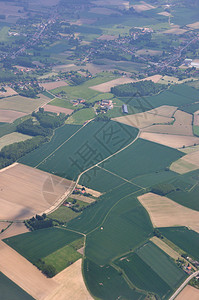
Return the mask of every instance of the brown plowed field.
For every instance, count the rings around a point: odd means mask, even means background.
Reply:
[[[29,232],[28,228],[26,227],[24,223],[20,222],[21,223],[14,223],[7,229],[2,233],[0,234],[0,238],[1,240],[7,238],[17,235],[24,233]],[[9,224],[8,222],[7,224]]]
[[[195,126],[199,126],[199,111],[198,111],[194,113],[194,124]]]
[[[93,299],[89,293],[84,282],[81,269],[82,259],[80,259],[74,263],[70,266],[54,277],[53,280],[58,284],[59,284],[58,288],[51,293],[43,300],[91,300]]]
[[[157,115],[171,118],[171,116],[172,118],[174,114],[178,108],[174,106],[163,105],[163,106],[158,107],[148,111],[148,113],[156,114]]]
[[[189,285],[188,284],[176,298],[176,300],[198,300],[199,298],[199,289],[197,289]]]
[[[176,149],[184,147],[192,146],[195,144],[199,144],[199,138],[197,137],[188,136],[178,135],[164,134],[149,132],[141,132],[140,137],[140,138],[144,139],[161,144]]]
[[[5,88],[6,92],[1,92],[0,90],[0,97],[7,97],[15,95],[17,95],[17,92],[11,88],[7,86],[3,87]]]
[[[62,80],[63,81],[56,81],[52,82],[40,83],[40,87],[41,86],[45,89],[47,90],[51,90],[59,87],[67,86],[69,84],[67,83],[66,82]]]
[[[58,204],[59,200],[68,194],[74,186],[74,182],[70,181],[54,175],[20,164],[13,164],[11,167],[1,170],[0,175],[0,220],[21,220],[29,218],[36,214],[41,213],[50,209],[56,203]]]
[[[188,136],[193,136],[192,121],[192,115],[182,111],[178,110],[177,110],[174,115],[175,121],[172,125],[153,125],[149,127],[144,130],[146,132],[150,132],[164,134],[168,134]]]
[[[185,207],[173,201],[166,197],[161,196],[152,193],[148,193],[138,197],[138,199],[148,212],[154,227],[165,227],[180,226],[184,226],[189,227],[198,232],[199,232],[199,212]]]
[[[21,112],[17,111],[4,109],[0,109],[0,122],[5,123],[11,123],[15,121],[17,119],[26,115],[26,113]]]
[[[72,109],[68,109],[56,106],[50,105],[46,104],[48,105],[43,106],[44,110],[50,112],[57,113],[55,114],[63,113],[67,115],[70,115],[73,111]]]

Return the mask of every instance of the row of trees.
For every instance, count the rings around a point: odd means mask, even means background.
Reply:
[[[39,111],[37,112],[33,112],[32,115],[34,117],[39,121],[41,127],[50,129],[54,129],[59,127],[62,126],[67,118],[67,116],[63,113],[61,113],[57,116],[56,114],[52,113],[45,112],[43,108],[39,108]]]
[[[46,228],[52,227],[53,225],[53,221],[51,219],[47,219],[46,216],[46,214],[41,215],[43,216],[37,215],[35,216],[37,217],[33,217],[29,220],[24,221],[25,225],[32,231],[41,229]]]
[[[127,96],[135,97],[139,97],[157,94],[159,92],[167,88],[167,86],[165,85],[155,83],[150,80],[144,80],[146,81],[142,81],[131,83],[119,85],[111,88],[111,93],[118,97],[129,97]]]

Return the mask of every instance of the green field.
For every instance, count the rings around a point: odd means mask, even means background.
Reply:
[[[130,105],[138,109],[142,112],[163,105],[169,105],[173,106],[182,107],[183,110],[185,106],[185,105],[189,105],[195,102],[199,97],[199,91],[189,86],[184,84],[183,84],[172,86],[167,90],[157,95],[139,98],[130,98],[132,99],[126,98],[125,98],[120,99],[129,105]]]
[[[67,129],[67,127],[63,127],[62,130],[56,131],[54,138],[48,145],[48,149],[45,144],[37,150],[39,151],[34,151],[19,161],[32,166],[34,166],[41,162],[38,166],[39,169],[70,179],[76,179],[81,172],[106,158],[126,145],[136,137],[138,130],[134,128],[111,121],[105,122],[98,122],[92,121],[84,127],[68,141],[65,142],[60,148],[53,152],[61,143],[56,144],[56,134],[58,131],[58,139],[60,131],[64,136],[64,128]],[[39,160],[37,164],[36,163],[37,156]],[[52,152],[48,151],[52,148]],[[48,155],[49,157],[45,159]]]
[[[98,266],[94,263],[86,259],[83,265],[83,273],[86,284],[88,286],[89,290],[93,296],[97,297],[97,299],[110,300],[120,299],[129,300],[145,300],[145,295],[137,292],[133,289],[131,289],[125,281],[123,277],[112,267],[108,265],[104,266]]]
[[[34,298],[33,298],[22,289],[18,286],[12,281],[2,273],[0,271],[0,299],[5,300],[34,300]]]
[[[124,253],[128,252],[138,246],[151,236],[153,230],[151,222],[147,213],[143,207],[140,204],[137,199],[130,195],[126,197],[119,199],[117,205],[113,206],[111,211],[106,216],[101,224],[99,228],[87,235],[86,246],[86,251],[85,253],[88,258],[94,262],[99,265],[104,265],[110,263],[110,261],[116,257],[120,256]]]
[[[194,135],[199,136],[199,126],[193,126],[193,131]]]
[[[66,120],[66,124],[84,125],[85,121],[90,120],[96,117],[96,115],[93,108],[84,108],[86,109],[82,109],[74,113]]]
[[[18,161],[24,164],[26,164],[32,167],[34,167],[38,164],[54,151],[62,144],[68,139],[76,132],[80,129],[80,126],[74,125],[66,125],[64,126],[59,128],[55,130],[55,132],[50,142],[46,144],[46,143],[41,146],[37,149],[26,155]]]
[[[51,105],[65,108],[74,110],[77,109],[84,107],[82,106],[84,105],[80,104],[76,106],[75,106],[68,100],[66,99],[56,98],[50,102],[49,105]]]
[[[0,124],[0,138],[5,135],[9,134],[15,131],[16,130],[16,126],[12,123],[13,124],[1,123]]]
[[[169,286],[158,274],[153,271],[151,267],[144,262],[136,253],[131,253],[114,262],[116,265],[120,267],[122,271],[124,271],[127,276],[132,283],[139,289],[155,293],[156,294],[162,299],[163,299],[170,294],[172,290]]]
[[[77,86],[68,86],[57,88],[51,91],[53,94],[57,94],[61,92],[62,91],[66,92],[68,98],[73,99],[82,98],[87,100],[90,102],[94,102],[96,98],[99,94],[104,94],[99,92],[89,88],[89,87],[97,85],[114,79],[117,78],[117,77],[110,73],[106,73],[102,76],[99,76],[90,80],[89,80],[82,84]]]
[[[50,218],[54,220],[57,220],[61,222],[68,222],[72,219],[77,217],[80,214],[73,211],[69,208],[65,206],[61,205],[63,206],[60,206],[57,210],[52,213],[48,215],[48,218]]]
[[[96,167],[91,170],[87,172],[88,173],[82,175],[79,183],[85,186],[103,193],[106,192],[107,192],[125,183],[125,181],[120,178],[113,175],[103,170],[98,167]]]
[[[40,259],[45,257],[59,249],[63,247],[80,238],[82,236],[73,232],[62,229],[54,228],[50,228],[48,229],[44,229],[31,232],[12,237],[13,238],[8,238],[3,241],[13,248],[23,256],[29,260],[30,262],[35,263]]]
[[[129,180],[142,175],[147,174],[162,172],[164,171],[166,167],[169,167],[171,163],[184,155],[183,153],[177,150],[173,149],[151,142],[140,139],[139,138],[136,142],[126,149],[110,159],[105,167],[108,170]]]
[[[158,275],[161,279],[169,285],[172,290],[176,289],[182,282],[186,277],[186,275],[184,271],[177,267],[170,257],[161,250],[157,246],[150,242],[148,242],[136,250],[136,254]]]
[[[131,184],[125,182],[122,186],[116,187],[110,191],[100,197],[98,201],[92,206],[83,211],[79,217],[78,215],[78,218],[71,220],[68,225],[68,228],[84,233],[88,233],[101,225],[104,219],[109,212],[115,204],[123,198],[129,195],[138,191],[138,188],[137,188]]]
[[[56,251],[50,254],[41,260],[43,261],[48,265],[50,265],[54,267],[57,273],[61,272],[62,270],[66,268],[77,260],[82,257],[82,255],[76,251],[78,249],[82,247],[83,247],[83,239],[81,239],[62,247],[64,248],[59,249]]]
[[[197,260],[199,260],[199,250],[198,252],[199,244],[199,234],[192,230],[187,229],[189,228],[183,227],[171,227],[167,228],[159,228],[159,229],[164,236],[183,250],[191,256]]]

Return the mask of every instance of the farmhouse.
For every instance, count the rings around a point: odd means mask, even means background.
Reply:
[[[123,103],[122,108],[123,113],[128,114],[128,109],[126,104],[124,104]]]

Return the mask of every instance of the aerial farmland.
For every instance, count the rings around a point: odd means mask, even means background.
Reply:
[[[26,1],[18,0],[14,2],[1,1],[0,26],[0,300],[173,300],[198,299],[199,291],[199,64],[199,37],[198,0],[167,1],[155,0],[138,1],[110,0],[58,0]]]

